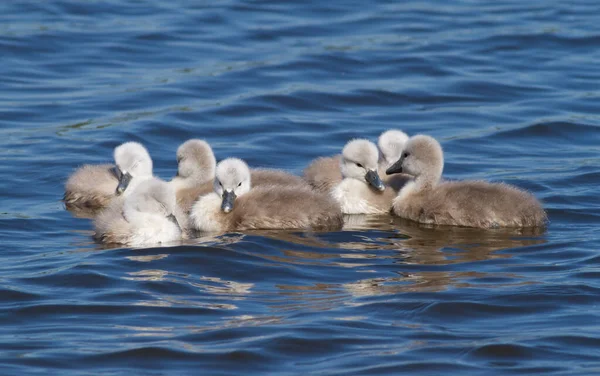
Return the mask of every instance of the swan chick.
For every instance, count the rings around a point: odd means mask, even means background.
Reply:
[[[408,135],[402,131],[394,129],[383,132],[378,139],[378,146],[380,155],[379,164],[383,174],[388,167],[389,167],[399,159],[405,146],[409,139]]]
[[[116,147],[114,151],[115,162],[122,167],[108,164],[94,165],[84,165],[76,170],[69,178],[65,185],[65,193],[63,199],[68,209],[82,210],[86,209],[97,210],[105,207],[118,195],[124,192],[127,186],[138,173],[146,177],[152,176],[152,161],[146,149],[140,144],[133,142],[129,142]],[[133,166],[137,161],[137,166]]]
[[[175,189],[178,206],[187,214],[198,197],[212,191],[212,182],[215,176],[216,166],[216,159],[213,150],[206,141],[198,139],[192,139],[185,142],[178,148],[177,153],[178,170],[177,175],[169,182]]]
[[[393,202],[393,211],[397,216],[423,223],[484,228],[513,227],[540,227],[545,225],[547,217],[539,201],[531,194],[516,187],[501,183],[491,183],[480,181],[441,181],[444,162],[443,152],[439,143],[432,136],[418,135],[410,138],[399,160],[387,169],[386,174],[405,173],[412,175],[415,179],[402,188]]]
[[[408,139],[407,133],[394,129],[382,132],[378,139],[379,157],[379,165],[378,172],[381,180],[395,190],[399,190],[408,179],[406,176],[385,176],[385,170],[400,157],[402,150]],[[340,169],[341,154],[329,157],[320,157],[312,161],[303,171],[303,179],[315,190],[321,192],[328,192],[343,179]]]
[[[199,139],[190,139],[179,146],[177,153],[178,173],[171,181],[176,191],[182,189],[196,186],[214,179],[216,168],[216,159],[212,149],[206,141]]]
[[[337,204],[327,195],[315,192],[307,186],[297,185],[289,185],[267,184],[256,187],[251,186],[251,174],[250,170],[245,162],[236,158],[229,158],[222,161],[217,165],[216,176],[213,187],[215,191],[201,197],[193,206],[190,217],[193,225],[197,229],[203,231],[221,231],[267,229],[309,229],[318,230],[327,229],[332,230],[341,228],[343,224],[342,214]]]
[[[355,139],[347,143],[343,149],[340,164],[341,173],[343,177],[342,181],[332,188],[330,193],[339,204],[344,214],[383,214],[389,212],[394,195],[393,190],[389,189],[387,191],[377,172],[379,155],[377,147],[370,141],[363,139]]]
[[[153,178],[136,187],[123,201],[113,201],[105,210],[101,212],[95,220],[95,238],[104,243],[134,246],[163,243],[178,240],[182,235],[182,230],[176,218],[177,210],[175,195],[172,187],[167,183],[157,178]]]
[[[409,138],[407,134],[397,129],[392,129],[382,133],[378,139],[379,156],[380,154],[378,171],[385,184],[397,192],[412,178],[408,175],[402,174],[387,175],[384,171],[399,159],[406,144]]]
[[[136,142],[127,142],[115,148],[114,153],[114,158],[116,166],[117,175],[119,180],[116,190],[116,195],[127,194],[133,191],[136,186],[143,181],[152,178],[153,162],[148,152],[144,146]]]

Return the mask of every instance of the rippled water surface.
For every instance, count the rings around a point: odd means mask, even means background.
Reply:
[[[5,374],[47,373],[58,374],[394,374],[398,373],[472,375],[511,374],[597,374],[600,370],[600,89],[600,5],[594,1],[435,1],[328,2],[324,1],[109,1],[26,0],[0,2],[0,237],[3,243],[0,258],[0,373]],[[551,222],[545,232],[429,228],[381,216],[333,233],[271,232],[238,233],[194,239],[172,247],[141,249],[105,249],[93,242],[91,221],[73,217],[60,203],[66,178],[79,164],[110,162],[114,146],[129,139],[143,142],[151,152],[157,174],[167,180],[176,173],[175,149],[191,137],[208,139],[220,160],[228,156],[244,157],[251,165],[284,168],[298,174],[316,156],[335,154],[352,136],[375,138],[389,127],[436,136],[445,148],[446,177],[504,181],[530,190],[545,203]]]

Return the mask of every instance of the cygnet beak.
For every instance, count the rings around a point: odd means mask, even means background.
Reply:
[[[372,186],[376,189],[380,191],[384,191],[385,190],[385,186],[381,180],[376,170],[370,170],[366,173],[365,177],[366,181]]]
[[[386,170],[386,175],[391,175],[397,173],[402,173],[403,171],[402,166],[403,162],[403,158],[401,158]]]
[[[181,231],[182,229],[178,222],[176,217],[174,216],[176,215],[171,214],[167,216],[167,219],[172,222],[178,226]]]
[[[232,191],[228,191],[226,189],[223,193],[222,200],[221,210],[226,213],[228,213],[232,210],[234,206],[234,202],[236,198],[236,194]]]
[[[120,174],[119,181],[118,185],[116,189],[116,194],[119,195],[123,193],[126,189],[131,181],[132,177],[128,172],[121,172]]]

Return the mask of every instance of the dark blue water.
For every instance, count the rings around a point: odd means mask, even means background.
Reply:
[[[0,374],[245,374],[394,375],[402,372],[422,375],[563,374],[597,374],[600,370],[600,53],[599,5],[596,1],[380,2],[264,1],[102,1],[33,0],[0,2]],[[433,229],[385,217],[343,231],[331,233],[261,232],[195,239],[173,248],[105,249],[93,243],[91,222],[73,217],[60,203],[66,178],[79,164],[110,162],[113,147],[129,139],[143,142],[151,152],[159,176],[168,179],[176,173],[175,148],[188,138],[206,138],[220,158],[240,156],[254,166],[277,167],[299,173],[314,157],[336,153],[348,139],[359,136],[373,139],[388,128],[399,128],[410,134],[427,133],[439,139],[446,151],[446,177],[504,181],[530,190],[545,203],[551,222],[546,232]]]

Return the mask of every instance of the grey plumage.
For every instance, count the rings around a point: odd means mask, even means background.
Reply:
[[[105,207],[116,194],[116,188],[118,184],[118,179],[115,172],[115,166],[110,164],[102,164],[100,165],[84,165],[78,169],[70,176],[65,185],[65,191],[63,199],[68,209],[73,210],[78,208],[96,210]]]
[[[336,155],[331,157],[321,157],[314,160],[307,166],[303,172],[303,177],[310,186],[316,191],[325,193],[328,192],[343,179],[340,168],[341,155]]]

